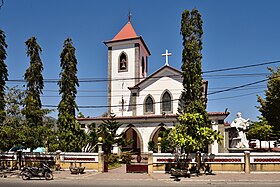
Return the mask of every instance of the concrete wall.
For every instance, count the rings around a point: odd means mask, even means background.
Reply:
[[[244,172],[248,173],[253,172],[280,172],[280,153],[249,153],[248,151],[247,159],[244,153],[229,153],[207,154],[202,154],[201,162],[204,164],[208,164],[214,172]],[[153,153],[153,172],[166,172],[170,171],[170,167],[176,165],[175,159],[175,155],[167,153]],[[196,164],[193,154],[189,156],[190,164]],[[246,165],[250,166],[246,170]]]

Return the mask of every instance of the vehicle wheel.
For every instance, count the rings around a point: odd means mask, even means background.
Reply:
[[[29,180],[31,177],[31,173],[27,171],[23,171],[21,174],[23,180]]]
[[[45,175],[45,179],[48,180],[53,180],[53,174],[49,172],[46,172]]]

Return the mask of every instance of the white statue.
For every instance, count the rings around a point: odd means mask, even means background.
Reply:
[[[236,127],[236,128],[238,132],[238,139],[240,139],[240,141],[241,142],[237,143],[236,147],[239,148],[249,148],[249,143],[247,139],[245,132],[244,134],[244,130],[245,130],[249,127],[250,123],[250,121],[249,119],[245,120],[245,119],[241,117],[241,113],[239,111],[237,114],[237,118],[231,123],[231,127]]]

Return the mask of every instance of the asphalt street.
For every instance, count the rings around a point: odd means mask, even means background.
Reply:
[[[190,178],[183,178],[178,182],[171,178],[170,179],[170,174],[158,173],[149,174],[145,173],[125,173],[125,167],[121,167],[110,171],[107,173],[100,173],[93,171],[87,171],[83,174],[79,175],[72,175],[69,170],[59,171],[54,171],[54,180],[36,179],[26,180],[22,180],[18,172],[9,173],[0,173],[0,187],[75,187],[114,187],[112,186],[121,187],[140,187],[144,186],[159,187],[171,187],[175,186],[178,187],[182,186],[199,187],[207,187],[211,186],[220,187],[260,187],[280,187],[280,173],[253,173],[249,174],[241,173],[218,173],[215,175],[202,175],[198,177],[194,176]]]
[[[194,187],[199,187],[201,186],[206,187],[210,186],[221,187],[244,187],[242,186],[251,187],[268,187],[270,186],[275,187],[279,187],[280,185],[279,183],[272,182],[248,181],[240,181],[242,182],[236,181],[229,182],[227,181],[183,181],[177,182],[170,180],[153,180],[155,179],[147,180],[142,180],[144,179],[139,180],[135,179],[136,180],[112,180],[108,179],[100,180],[96,180],[88,178],[89,179],[56,180],[51,181],[41,180],[32,180],[26,181],[18,180],[4,179],[0,179],[0,186],[3,187],[58,187],[56,186],[63,187],[75,187],[79,186],[84,187],[110,187],[114,186],[118,187],[122,186],[123,187],[140,187],[144,186],[159,187],[187,186]]]

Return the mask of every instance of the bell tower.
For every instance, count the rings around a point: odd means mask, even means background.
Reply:
[[[130,16],[127,23],[113,39],[108,41],[104,42],[108,49],[108,114],[113,113],[118,116],[132,116],[132,98],[131,93],[128,87],[132,87],[145,78],[146,78],[147,74],[148,56],[150,56],[150,52],[144,41],[142,37],[137,35],[130,21]]]

